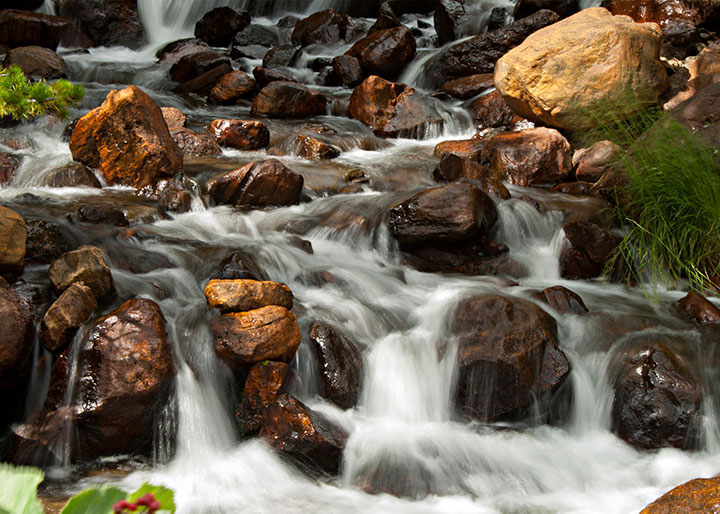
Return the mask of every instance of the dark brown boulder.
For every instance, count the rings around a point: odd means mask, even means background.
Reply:
[[[615,395],[612,410],[612,426],[615,433],[631,445],[641,449],[655,449],[668,446],[684,449],[696,447],[700,427],[703,390],[701,383],[691,372],[688,363],[664,344],[650,342],[635,347],[618,357],[619,367],[614,383]]]
[[[284,81],[272,81],[262,88],[253,101],[251,112],[252,116],[265,116],[273,118],[303,118],[325,114],[327,99],[323,94],[294,82]]]
[[[718,514],[720,502],[720,477],[714,477],[703,479],[694,479],[676,487],[643,509],[639,514]]]
[[[291,36],[292,43],[303,47],[314,44],[332,44],[346,41],[346,38],[351,35],[348,31],[351,22],[347,16],[339,14],[333,9],[327,9],[315,13],[297,22]]]
[[[497,211],[493,202],[479,187],[463,182],[455,182],[447,185],[426,190],[395,206],[390,209],[387,223],[390,232],[402,246],[409,246],[446,243],[455,243],[477,238],[483,238],[494,225],[497,219]]]
[[[514,8],[513,15],[515,19],[520,19],[531,15],[539,10],[546,9],[556,12],[562,18],[568,17],[579,10],[578,0],[518,0]]]
[[[51,187],[78,187],[101,188],[101,183],[93,173],[91,169],[84,165],[79,163],[74,163],[49,171],[48,174],[46,184]]]
[[[160,109],[148,95],[135,86],[130,86],[120,91],[114,90],[109,93],[101,106],[91,111],[77,122],[70,140],[70,148],[75,160],[93,168],[99,168],[110,185],[118,184],[142,187],[151,183],[161,176],[171,176],[183,169],[182,154],[170,135]]]
[[[185,82],[198,77],[218,67],[226,64],[230,66],[230,60],[226,53],[210,50],[209,51],[195,52],[181,57],[170,69],[170,75],[172,79],[177,82]]]
[[[26,264],[49,264],[68,250],[68,244],[58,226],[39,219],[28,219],[26,223],[27,240],[26,247],[25,260]]]
[[[267,51],[263,57],[262,63],[262,67],[267,68],[285,68],[294,66],[301,53],[301,49],[291,45],[280,45],[274,47]]]
[[[684,297],[678,301],[677,306],[682,314],[695,323],[704,324],[720,324],[720,309],[704,297],[696,292],[690,292]]]
[[[542,127],[497,135],[488,142],[485,151],[491,170],[499,174],[512,184],[523,186],[542,184],[554,184],[565,180],[571,172],[571,162],[570,143],[556,130]]]
[[[66,289],[50,307],[44,316],[40,335],[40,339],[44,347],[53,353],[68,344],[75,332],[97,307],[97,303],[92,290],[80,282],[75,282]]]
[[[494,87],[493,73],[483,73],[468,76],[447,82],[441,86],[441,90],[446,93],[455,98],[462,99],[469,99],[478,95]]]
[[[0,273],[11,272],[9,273],[19,272],[23,270],[26,251],[27,233],[25,220],[16,212],[0,205]]]
[[[145,44],[145,36],[144,29],[137,10],[137,0],[59,0],[55,2],[58,15],[70,21],[70,30],[65,33],[62,40],[64,46],[79,46],[84,47],[107,46],[124,46],[130,48],[137,48]]]
[[[553,286],[542,291],[540,298],[556,311],[563,314],[583,314],[589,312],[580,296],[576,293],[562,286]]]
[[[299,203],[304,180],[302,176],[294,172],[275,159],[269,159],[264,161],[256,161],[236,170],[227,173],[218,178],[212,179],[206,184],[206,189],[216,204],[227,204],[242,207],[254,208],[271,206],[292,205]]]
[[[570,374],[570,364],[563,352],[557,347],[557,331],[554,319],[531,301],[492,295],[480,295],[463,300],[456,309],[451,332],[459,336],[457,405],[461,411],[481,421],[491,421],[520,418],[537,403],[552,410],[556,407],[551,404],[561,401],[560,389]]]
[[[209,281],[204,290],[210,308],[218,308],[222,313],[248,311],[272,305],[280,306],[290,310],[293,306],[293,294],[285,284],[272,281],[261,281],[245,279],[221,280],[215,279]]]
[[[321,160],[334,159],[340,155],[340,151],[333,146],[315,138],[301,134],[299,134],[295,139],[295,153],[302,158],[310,160]]]
[[[436,6],[434,13],[434,27],[438,37],[438,42],[440,46],[459,38],[461,35],[458,25],[465,16],[467,12],[465,4],[465,0],[438,0]]]
[[[333,71],[343,85],[347,87],[354,87],[362,82],[365,76],[365,74],[357,58],[347,55],[343,55],[332,58]]]
[[[212,89],[208,97],[208,103],[224,105],[236,103],[240,99],[254,92],[255,90],[255,80],[243,71],[235,70],[223,76]]]
[[[364,72],[369,75],[376,75],[388,79],[395,79],[414,57],[416,52],[416,44],[415,39],[410,30],[403,26],[398,26],[391,28],[377,31],[355,43],[345,54],[349,56],[357,58]]]
[[[377,31],[399,26],[400,22],[390,2],[383,2],[380,7],[377,15],[376,20],[368,30],[368,35],[369,35]]]
[[[117,204],[106,202],[86,205],[77,210],[78,219],[83,222],[97,224],[104,224],[116,226],[128,226],[129,224],[124,212]]]
[[[455,154],[446,154],[441,159],[437,166],[433,171],[433,179],[437,182],[452,182],[461,179],[469,179],[481,187],[484,192],[493,197],[499,199],[509,199],[511,196],[508,190],[498,175],[490,171],[487,167],[482,165],[475,161],[461,157]]]
[[[349,409],[355,406],[358,400],[364,372],[364,364],[362,355],[354,344],[327,324],[315,321],[310,328],[310,341],[320,366],[324,388],[323,396],[343,409]]]
[[[468,107],[472,114],[473,120],[478,127],[488,128],[489,127],[506,127],[511,125],[516,115],[510,108],[506,102],[497,90],[493,91],[473,101]]]
[[[219,119],[213,121],[208,128],[209,133],[215,137],[220,145],[234,148],[242,150],[254,150],[264,148],[268,146],[270,139],[270,133],[266,125],[260,121],[231,119]]]
[[[220,154],[222,151],[215,137],[209,134],[203,133],[197,133],[184,127],[170,129],[170,133],[173,141],[177,144],[183,155],[194,156],[194,157]]]
[[[602,272],[606,263],[613,254],[620,241],[619,237],[613,235],[607,230],[594,223],[586,221],[565,222],[563,228],[566,237],[570,243],[570,247],[566,247],[562,252],[560,258],[561,276],[566,278],[577,279],[593,278],[599,276]]]
[[[288,361],[293,357],[301,341],[300,331],[296,320],[296,316],[283,307],[277,306],[268,306],[246,312],[223,314],[214,320],[211,327],[215,341],[215,350],[222,360],[233,370],[243,370],[254,364],[267,360]]]
[[[253,69],[253,77],[255,78],[257,86],[262,89],[271,82],[276,81],[296,82],[293,78],[286,74],[274,69],[261,67],[257,67]]]
[[[348,114],[351,118],[357,119],[372,129],[375,134],[381,137],[422,137],[431,126],[436,126],[442,123],[442,119],[435,110],[430,98],[419,93],[409,86],[401,83],[394,83],[377,76],[370,76],[354,89],[350,99]]]
[[[67,26],[67,22],[60,17],[14,9],[1,9],[0,14],[0,45],[6,45],[12,48],[35,45],[56,50],[63,32]]]
[[[14,65],[18,65],[26,76],[36,80],[43,79],[50,80],[54,80],[67,77],[67,66],[63,58],[50,49],[38,46],[28,46],[11,49],[7,54],[4,63],[5,68]]]
[[[238,11],[229,7],[219,7],[209,11],[196,23],[194,35],[214,47],[224,47],[229,46],[236,34],[246,28],[250,24],[251,18],[247,11]]]
[[[206,42],[198,38],[187,38],[175,41],[169,43],[157,51],[156,55],[159,63],[168,63],[175,64],[182,58],[191,54],[211,51],[212,49]]]
[[[277,400],[278,396],[283,390],[291,368],[286,362],[269,361],[256,364],[251,367],[246,378],[243,390],[242,402],[236,416],[243,432],[247,433],[259,430],[262,426],[264,410]]]
[[[474,37],[468,40],[452,46],[442,51],[428,62],[425,69],[425,75],[428,79],[430,87],[437,88],[446,82],[470,75],[493,72],[496,61],[511,49],[523,42],[527,36],[539,29],[557,22],[560,18],[556,13],[546,10],[542,10],[528,17],[516,21],[509,25]]]
[[[260,436],[268,442],[275,449],[292,458],[309,472],[333,475],[339,474],[342,455],[348,436],[345,430],[329,421],[325,416],[308,408],[298,400],[286,395],[280,395],[276,401],[265,409]]]
[[[232,67],[229,62],[221,62],[221,63],[198,76],[181,83],[176,89],[179,93],[194,93],[200,96],[208,96],[212,89],[221,78],[232,71]]]
[[[32,358],[35,328],[29,307],[9,285],[5,280],[0,277],[0,318],[3,328],[0,338],[0,392],[17,387],[20,381],[29,375]]]
[[[573,154],[572,161],[576,176],[578,181],[593,182],[598,181],[607,170],[617,162],[621,154],[622,150],[619,146],[610,141],[600,141],[587,148],[578,150]]]
[[[75,250],[66,253],[51,263],[48,271],[49,277],[56,289],[63,291],[75,282],[81,282],[91,289],[99,301],[115,295],[115,284],[103,252],[100,248],[92,246],[83,246]]]

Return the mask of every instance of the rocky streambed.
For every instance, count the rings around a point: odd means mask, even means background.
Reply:
[[[174,488],[179,512],[573,512],[636,513],[679,484],[687,483],[642,512],[711,512],[718,493],[717,338],[720,315],[715,299],[677,288],[654,293],[624,282],[630,262],[610,262],[625,230],[611,214],[624,180],[615,162],[625,149],[592,133],[609,105],[616,117],[631,117],[641,102],[658,102],[710,145],[717,145],[714,99],[720,48],[715,42],[720,5],[684,1],[669,15],[656,1],[630,2],[475,1],[305,2],[146,1],[86,2],[65,1],[0,10],[0,38],[7,66],[18,63],[30,77],[69,78],[86,86],[86,97],[67,120],[37,120],[0,127],[0,316],[6,329],[0,337],[0,449],[3,461],[44,467],[47,504],[89,484],[112,481],[131,488],[146,480]]]

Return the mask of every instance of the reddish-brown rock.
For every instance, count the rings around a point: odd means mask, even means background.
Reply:
[[[391,82],[377,76],[370,76],[354,89],[350,99],[348,114],[351,118],[357,119],[372,129],[375,134],[381,137],[422,137],[431,126],[440,124],[442,120],[433,107],[430,99],[404,84]]]
[[[5,184],[10,182],[13,178],[15,174],[17,163],[16,165],[15,159],[11,157],[6,153],[0,152],[0,183]]]
[[[212,49],[207,43],[198,38],[184,38],[186,39],[177,40],[169,43],[157,51],[156,55],[159,63],[167,63],[174,64],[178,62],[181,58],[191,54],[211,51]]]
[[[292,458],[310,472],[335,475],[339,472],[342,455],[348,436],[345,430],[329,421],[325,416],[308,408],[298,400],[286,395],[280,395],[276,401],[265,410],[260,436],[274,448]]]
[[[643,509],[639,514],[720,514],[720,477],[702,479],[694,479],[676,487]]]
[[[88,166],[100,169],[110,185],[119,184],[140,187],[150,184],[160,177],[173,175],[182,170],[183,164],[182,154],[170,135],[161,111],[148,95],[135,86],[130,86],[120,91],[114,90],[109,93],[101,106],[91,111],[77,122],[70,140],[70,147],[74,159]]]
[[[356,43],[347,51],[345,55],[357,58],[364,72],[369,75],[376,75],[388,79],[395,79],[414,57],[416,52],[416,44],[415,39],[410,30],[403,26],[399,26],[377,31],[362,39]]]
[[[296,142],[295,151],[298,156],[310,160],[317,160],[334,159],[340,155],[340,151],[332,145],[323,142],[315,138],[301,134],[299,134],[294,141]]]
[[[179,82],[186,82],[201,76],[204,74],[224,65],[230,65],[230,61],[228,57],[225,53],[212,50],[191,53],[180,58],[170,69],[170,75],[173,80]]]
[[[9,285],[5,280],[0,277],[0,318],[3,328],[0,334],[0,390],[7,390],[16,387],[19,381],[29,373],[31,365],[34,333],[34,324],[29,307]]]
[[[437,182],[450,182],[461,179],[470,179],[476,182],[484,192],[498,199],[509,199],[511,195],[497,174],[490,171],[487,167],[482,165],[475,161],[461,157],[455,154],[446,154],[441,159],[437,166],[433,171],[433,179]]]
[[[26,220],[27,241],[26,246],[25,260],[26,264],[49,264],[68,250],[68,244],[59,227],[44,220],[34,219]]]
[[[92,246],[83,246],[75,250],[64,254],[50,265],[48,272],[50,280],[58,290],[63,291],[75,282],[81,282],[91,289],[97,300],[104,299],[115,295],[115,285],[109,268],[106,262],[102,249]]]
[[[70,29],[63,34],[63,46],[79,46],[84,47],[107,46],[124,46],[130,48],[137,48],[145,44],[145,32],[138,13],[137,0],[57,0],[55,4],[58,15],[70,21]]]
[[[253,68],[253,76],[255,79],[257,86],[262,89],[271,82],[278,81],[297,82],[290,76],[280,71],[269,68],[259,67]]]
[[[456,155],[463,158],[477,161],[481,159],[487,145],[487,139],[481,138],[472,138],[465,140],[454,140],[444,141],[437,144],[434,150],[435,157],[442,158],[447,155]]]
[[[255,80],[243,71],[235,70],[223,76],[215,85],[212,89],[208,97],[208,102],[214,104],[231,104],[255,91]]]
[[[376,20],[368,30],[368,34],[371,34],[377,31],[394,27],[400,25],[400,22],[390,2],[385,1],[380,6],[378,11]]]
[[[285,362],[268,361],[255,364],[250,368],[244,385],[242,402],[236,416],[242,428],[245,433],[256,431],[260,429],[262,425],[264,410],[276,401],[283,389],[291,367]]]
[[[323,94],[294,82],[284,81],[272,81],[262,88],[253,101],[251,112],[252,116],[267,116],[273,118],[303,118],[325,114],[327,99]]]
[[[42,79],[53,80],[67,77],[67,66],[63,58],[52,50],[39,46],[27,46],[11,49],[7,54],[4,63],[5,68],[14,65],[18,65],[26,76],[36,80]]]
[[[650,342],[636,347],[617,357],[619,368],[614,383],[615,393],[612,410],[612,426],[615,433],[631,445],[641,449],[655,449],[668,446],[684,449],[695,448],[700,429],[703,392],[701,382],[693,375],[687,362],[668,347],[660,343]]]
[[[297,22],[291,36],[292,43],[303,47],[313,44],[332,44],[346,41],[348,36],[352,35],[348,30],[350,26],[350,21],[347,16],[339,14],[333,9],[327,9],[315,13]]]
[[[499,174],[511,183],[522,186],[542,184],[554,184],[562,181],[567,178],[571,170],[571,162],[570,143],[556,130],[542,127],[497,135],[490,140],[485,150],[491,169]]]
[[[242,150],[254,150],[264,148],[268,146],[270,139],[270,133],[266,125],[260,121],[250,120],[228,119],[217,119],[212,122],[208,128],[209,133],[213,135],[222,146],[226,146]]]
[[[45,184],[51,187],[78,187],[101,188],[101,183],[93,173],[91,169],[84,165],[79,163],[73,163],[49,171],[47,177]]]
[[[510,126],[516,116],[499,93],[495,90],[473,101],[468,107],[472,114],[476,126],[485,128],[494,127]]]
[[[67,21],[55,16],[44,14],[12,9],[1,9],[0,14],[0,45],[6,45],[12,48],[17,47],[36,45],[55,50],[57,47],[63,32],[67,26]]]
[[[297,174],[275,159],[270,159],[263,161],[256,161],[236,170],[227,173],[218,178],[208,181],[206,187],[208,192],[216,204],[227,204],[249,208],[285,205],[291,205],[299,203],[304,181],[302,175]]]
[[[54,352],[66,345],[75,332],[97,307],[97,303],[92,290],[80,282],[75,282],[66,289],[50,307],[44,316],[40,338],[43,346],[50,351]]]
[[[455,310],[452,331],[460,337],[458,353],[458,384],[456,400],[460,410],[481,421],[492,421],[504,419],[515,419],[527,413],[537,401],[540,408],[553,409],[552,403],[560,401],[559,390],[570,374],[570,363],[557,345],[557,331],[554,319],[531,301],[494,295],[479,295],[462,301]]]
[[[613,254],[620,241],[619,237],[615,236],[605,229],[594,223],[586,221],[576,221],[572,222],[566,222],[563,226],[564,233],[570,243],[562,252],[560,258],[561,275],[566,278],[577,279],[594,278],[601,274],[607,261]]]
[[[697,25],[711,19],[717,20],[720,16],[720,3],[716,0],[605,0],[604,5],[613,15],[626,15],[638,22],[656,22],[663,28],[676,20],[688,20]]]
[[[310,341],[320,365],[324,389],[323,396],[342,408],[347,409],[354,407],[358,400],[364,372],[364,364],[362,356],[356,345],[325,323],[314,322],[310,330]]]
[[[209,11],[196,23],[194,33],[196,37],[207,42],[210,45],[216,47],[224,47],[229,46],[232,41],[234,36],[249,25],[251,20],[250,15],[245,11],[238,11],[229,7],[219,7]]]
[[[557,312],[565,314],[583,314],[589,312],[580,296],[576,293],[562,286],[553,286],[542,291],[541,298],[544,301]]]
[[[23,270],[26,251],[27,235],[25,220],[16,212],[0,205],[0,273],[7,272],[18,272]]]
[[[477,238],[483,238],[493,226],[497,218],[497,211],[493,202],[479,187],[463,182],[455,182],[444,186],[428,189],[395,206],[390,209],[387,223],[390,232],[402,246],[412,246],[422,244],[455,243]]]
[[[441,86],[441,90],[446,93],[455,98],[462,99],[469,99],[494,87],[493,73],[483,73],[468,76],[447,82]]]
[[[294,355],[300,343],[301,338],[296,316],[283,307],[277,306],[269,306],[245,312],[224,314],[212,322],[212,330],[215,340],[215,350],[224,362],[233,370],[241,370],[257,363],[267,360],[289,361]]]
[[[572,161],[576,176],[578,181],[594,182],[598,181],[606,171],[618,161],[622,150],[619,146],[610,141],[600,141],[587,148],[578,150],[573,154]]]
[[[720,324],[720,309],[704,297],[696,292],[691,292],[677,302],[677,306],[681,313],[693,322],[701,324]]]
[[[365,73],[362,68],[358,59],[348,55],[342,55],[334,58],[332,62],[333,66],[333,71],[343,85],[347,87],[354,87],[361,83],[365,76]]]
[[[272,305],[280,306],[291,310],[293,306],[293,294],[285,284],[271,281],[260,281],[245,279],[223,280],[214,279],[209,281],[204,290],[210,308],[218,308],[222,313],[248,311]]]
[[[83,205],[77,212],[78,220],[83,222],[97,224],[104,224],[118,226],[128,226],[129,224],[124,212],[117,204],[110,202],[103,202],[99,203]]]
[[[183,155],[198,157],[198,156],[215,155],[223,153],[215,137],[209,134],[203,133],[198,133],[184,127],[170,129],[170,133],[173,140],[181,151]]]

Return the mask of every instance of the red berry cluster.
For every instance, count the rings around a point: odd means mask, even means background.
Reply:
[[[152,514],[161,508],[161,504],[157,501],[152,493],[148,493],[137,499],[136,503],[131,503],[126,500],[122,500],[113,506],[113,510],[114,514],[126,514],[131,512],[146,513]]]

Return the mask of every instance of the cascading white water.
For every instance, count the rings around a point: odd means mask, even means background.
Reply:
[[[170,0],[166,1],[148,0],[138,0],[138,12],[151,45],[154,45],[187,37],[193,37],[195,24],[205,12],[217,7],[232,5],[236,3],[231,0]]]

